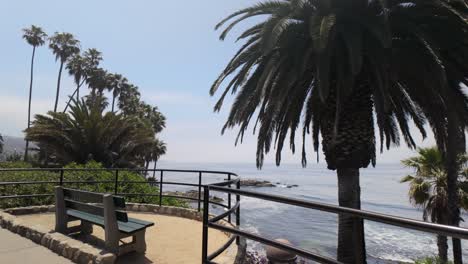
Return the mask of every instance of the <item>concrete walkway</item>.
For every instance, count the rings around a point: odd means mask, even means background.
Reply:
[[[36,264],[71,264],[72,262],[64,258],[57,255],[51,251],[46,248],[32,242],[32,241],[22,237],[7,230],[0,228],[0,263],[17,264],[33,263]]]

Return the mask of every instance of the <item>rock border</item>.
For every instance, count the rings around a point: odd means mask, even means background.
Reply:
[[[46,205],[44,206],[35,206],[5,209],[0,212],[0,226],[10,231],[33,241],[34,242],[47,248],[59,255],[79,264],[114,264],[118,256],[110,252],[97,248],[68,236],[62,234],[38,225],[29,226],[16,216],[20,215],[55,212],[55,205]],[[151,204],[127,203],[126,210],[130,212],[151,213],[185,218],[198,221],[202,221],[203,217],[202,213],[192,209],[167,206],[162,206]],[[236,258],[234,263],[241,263],[246,250],[245,242],[241,239]],[[224,220],[220,220],[219,223],[229,227],[235,226]],[[233,236],[230,233],[224,232],[229,237]]]

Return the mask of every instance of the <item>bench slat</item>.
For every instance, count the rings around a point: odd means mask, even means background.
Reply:
[[[80,202],[68,199],[65,199],[65,204],[66,208],[74,209],[80,211],[81,211],[95,215],[100,216],[104,216],[104,209],[101,207]],[[115,212],[117,220],[119,221],[126,222],[128,221],[128,217],[126,212],[117,210]]]
[[[154,225],[154,223],[140,220],[137,222],[145,222],[145,224],[141,224],[134,222],[135,218],[129,218],[129,222],[118,221],[118,227],[119,231],[128,234],[132,234]],[[67,210],[67,215],[71,216],[78,219],[84,220],[99,226],[104,227],[104,217],[95,215],[88,213],[70,209]]]
[[[67,198],[81,202],[88,203],[102,203],[103,199],[103,195],[102,193],[98,193],[86,191],[71,189],[67,188],[63,188],[64,196]],[[113,196],[114,204],[117,207],[121,208],[125,208],[125,200],[123,197],[117,196]]]

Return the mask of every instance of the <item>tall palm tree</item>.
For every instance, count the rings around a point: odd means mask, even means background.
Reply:
[[[161,156],[166,154],[167,148],[166,143],[158,139],[156,139],[156,140],[153,147],[152,148],[152,154],[151,152],[152,159],[154,163],[153,172],[153,178],[155,178],[157,163]]]
[[[125,89],[128,85],[128,80],[120,74],[114,74],[114,79],[113,77],[111,85],[112,95],[112,107],[111,111],[114,112],[115,112],[115,104],[116,100],[120,95],[123,89]]]
[[[246,41],[214,83],[210,91],[213,96],[223,82],[227,84],[214,110],[219,111],[228,92],[237,93],[226,123],[222,130],[239,126],[240,130],[236,141],[241,141],[251,119],[256,118],[254,131],[258,130],[257,151],[257,166],[262,167],[265,154],[275,147],[277,165],[281,163],[281,153],[285,142],[289,137],[289,145],[294,153],[296,149],[295,135],[302,121],[302,163],[306,165],[306,137],[311,131],[314,150],[318,152],[321,135],[323,152],[329,169],[337,171],[339,205],[360,209],[359,169],[376,163],[376,140],[374,125],[375,117],[380,137],[380,151],[400,142],[400,131],[406,144],[412,148],[416,147],[409,125],[412,121],[422,135],[426,137],[425,124],[429,122],[439,146],[445,145],[447,137],[447,108],[448,104],[459,121],[455,126],[465,129],[468,122],[468,100],[461,90],[460,83],[468,84],[468,50],[465,44],[468,39],[467,22],[462,15],[442,1],[434,0],[349,1],[339,0],[285,0],[262,2],[236,12],[219,23],[217,29],[232,20],[221,34],[221,40],[239,23],[251,17],[262,16],[260,22],[241,33],[238,39]],[[366,263],[363,221],[344,214],[339,216],[337,260],[347,263]],[[459,81],[457,86],[447,85],[451,77]]]
[[[63,66],[68,59],[72,56],[80,52],[79,41],[75,39],[73,35],[69,33],[60,33],[56,32],[53,36],[49,38],[49,48],[52,50],[56,57],[56,60],[60,60],[60,65],[57,82],[57,88],[55,101],[54,108],[54,112],[58,111],[57,110],[60,91],[60,87],[61,77]]]
[[[118,103],[117,104],[123,115],[132,115],[138,112],[139,112],[140,106],[140,98],[141,96],[137,86],[136,86],[132,84],[128,84],[123,86],[120,92],[120,95],[118,99]]]
[[[99,97],[90,104],[82,100],[74,103],[70,108],[69,113],[55,112],[50,111],[47,115],[38,115],[30,128],[26,130],[26,137],[30,140],[45,148],[56,163],[62,165],[72,162],[83,164],[92,159],[101,163],[107,167],[138,167],[143,165],[147,147],[153,144],[155,140],[153,129],[137,117],[127,117],[109,112],[104,113],[105,105]]]
[[[23,37],[29,45],[33,47],[32,51],[30,71],[30,85],[29,89],[28,112],[28,119],[27,128],[31,127],[30,126],[31,120],[31,104],[32,96],[33,78],[34,62],[36,47],[41,46],[44,44],[47,37],[47,34],[43,31],[41,27],[38,27],[34,25],[30,25],[32,27],[23,29]],[[28,157],[29,141],[26,140],[26,143],[24,157],[24,161],[27,161]]]
[[[445,162],[442,153],[435,147],[430,148],[417,149],[418,156],[401,161],[404,165],[411,168],[415,171],[414,175],[409,175],[403,178],[400,182],[408,182],[410,185],[408,195],[412,204],[423,209],[423,220],[441,224],[448,224],[450,220],[449,215],[448,184],[447,173],[445,169]],[[457,160],[460,170],[456,173],[461,176],[457,185],[457,194],[461,197],[459,205],[463,210],[468,210],[468,178],[464,175],[464,171],[467,167],[467,156],[461,155]],[[447,237],[438,234],[437,239],[438,250],[440,260],[445,264],[448,260],[447,250],[448,252]]]
[[[102,53],[95,49],[92,48],[85,51],[82,56],[78,55],[74,55],[67,64],[67,69],[69,70],[69,74],[73,76],[77,87],[69,99],[64,109],[64,113],[68,108],[74,95],[76,94],[76,100],[80,99],[79,91],[81,87],[88,79],[91,74],[96,71],[96,70],[99,65],[100,61],[102,61]]]

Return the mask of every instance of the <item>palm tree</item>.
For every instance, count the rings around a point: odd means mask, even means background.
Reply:
[[[115,104],[116,100],[120,95],[123,89],[124,89],[129,85],[128,82],[127,78],[124,77],[120,74],[114,74],[113,77],[111,85],[112,95],[112,107],[111,111],[114,112],[115,112]]]
[[[103,114],[104,108],[103,98],[92,100],[92,104],[88,104],[84,100],[78,101],[73,100],[74,104],[70,108],[69,113],[54,112],[50,111],[47,115],[36,115],[36,119],[30,128],[26,130],[26,138],[45,148],[56,163],[62,165],[72,162],[83,164],[90,160],[101,162],[105,167],[138,167],[143,165],[148,145],[152,145],[155,141],[153,129],[137,117],[127,117],[109,112]]]
[[[63,66],[68,59],[72,56],[80,52],[79,41],[75,39],[73,35],[69,33],[60,33],[56,32],[53,36],[49,38],[49,48],[52,50],[56,57],[56,60],[60,60],[60,65],[57,82],[57,86],[56,97],[54,107],[54,112],[58,111],[57,110],[60,91],[60,87],[61,77]]]
[[[154,163],[153,178],[155,178],[157,163],[161,156],[166,154],[167,149],[166,144],[162,141],[158,139],[157,138],[152,149],[152,154],[151,152],[152,159]]]
[[[33,47],[32,51],[30,71],[30,85],[29,90],[28,113],[27,129],[30,127],[31,119],[31,102],[32,98],[33,76],[34,62],[36,47],[41,46],[45,43],[45,39],[47,38],[47,34],[43,31],[41,27],[36,27],[38,26],[31,25],[31,27],[23,29],[23,37],[29,45]],[[28,157],[29,141],[26,140],[26,143],[24,157],[24,161],[27,161]]]
[[[79,90],[83,84],[87,81],[90,75],[95,72],[99,64],[102,59],[102,54],[97,50],[92,48],[85,51],[82,56],[78,55],[74,55],[69,61],[67,65],[67,69],[69,70],[69,74],[73,76],[77,87],[71,96],[64,109],[64,113],[68,108],[74,95],[76,94],[76,100],[79,100],[80,96],[79,95]]]
[[[445,167],[445,162],[442,153],[435,147],[430,148],[423,148],[417,150],[418,155],[402,161],[404,165],[415,170],[414,175],[409,175],[403,178],[401,182],[408,182],[410,185],[408,195],[412,204],[423,209],[423,220],[427,222],[429,218],[431,222],[447,225],[450,221],[449,216],[447,174]],[[456,174],[460,175],[460,180],[457,184],[457,192],[462,199],[460,199],[460,208],[468,211],[468,179],[462,170],[467,168],[466,164],[468,160],[467,156],[460,156],[458,160],[460,171]],[[447,238],[442,235],[437,235],[437,242],[440,260],[444,263],[448,262],[447,250],[448,252]]]
[[[139,112],[140,106],[140,92],[138,91],[138,87],[132,84],[128,84],[123,86],[120,92],[120,95],[118,99],[118,103],[117,104],[123,115],[133,115],[138,112]]]
[[[228,92],[237,93],[223,130],[239,126],[239,132],[236,142],[241,141],[251,119],[256,118],[254,131],[258,130],[257,149],[257,166],[261,167],[266,153],[276,147],[276,165],[281,163],[281,152],[288,137],[291,150],[296,151],[295,136],[302,121],[302,163],[306,165],[306,137],[311,131],[314,150],[318,153],[321,135],[323,152],[329,169],[337,170],[339,205],[360,209],[359,169],[376,164],[376,140],[374,125],[375,117],[380,137],[380,151],[400,142],[400,131],[406,144],[412,148],[416,147],[409,125],[412,121],[425,138],[426,134],[424,125],[428,122],[434,133],[439,146],[444,146],[447,138],[447,106],[459,120],[455,127],[465,129],[468,122],[468,100],[461,90],[459,83],[468,84],[468,50],[464,44],[468,39],[467,22],[462,15],[442,1],[434,0],[351,1],[335,0],[284,0],[262,2],[234,13],[219,23],[217,29],[232,20],[221,34],[221,40],[239,23],[251,17],[262,16],[260,22],[241,33],[238,39],[245,42],[212,86],[210,92],[213,96],[223,82],[227,84],[214,110],[219,111]],[[339,215],[338,260],[347,263],[366,263],[363,221],[347,215]],[[457,85],[448,85],[449,79],[458,81]]]

